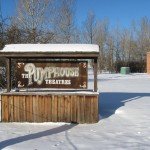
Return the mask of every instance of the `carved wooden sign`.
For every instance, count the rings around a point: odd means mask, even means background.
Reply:
[[[16,75],[18,88],[54,88],[81,89],[87,89],[87,63],[86,61],[82,62],[69,62],[65,61],[67,62],[27,62],[29,63],[23,62],[18,62],[16,66]]]

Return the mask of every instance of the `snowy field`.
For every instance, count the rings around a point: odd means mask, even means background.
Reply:
[[[128,75],[112,74],[102,74],[98,76],[98,86],[100,94],[99,103],[99,107],[100,121],[95,124],[76,124],[54,123],[0,123],[0,149],[9,150],[149,150],[150,148],[150,77],[146,74],[132,74]],[[93,87],[92,86],[91,82],[94,82],[91,75],[89,79],[90,83],[89,86]]]

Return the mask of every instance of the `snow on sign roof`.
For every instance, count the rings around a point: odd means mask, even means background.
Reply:
[[[61,52],[61,53],[64,52],[64,53],[71,52],[83,52],[88,53],[95,52],[99,52],[99,47],[98,45],[90,44],[9,44],[11,45],[6,45],[2,51],[0,52],[58,52],[56,53]]]

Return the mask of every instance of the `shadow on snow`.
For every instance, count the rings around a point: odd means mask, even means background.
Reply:
[[[102,92],[101,94],[100,92],[99,99],[99,113],[102,118],[103,119],[108,117],[114,114],[116,110],[120,107],[125,105],[125,103],[131,101],[136,100],[142,97],[150,97],[150,93],[125,93],[109,92],[111,93],[107,92]]]
[[[0,142],[0,149],[6,148],[8,146],[14,145],[19,143],[35,139],[43,137],[48,136],[55,134],[62,133],[60,132],[65,132],[70,129],[78,125],[79,124],[71,124],[69,125],[63,125],[59,127],[54,128],[49,130],[43,131],[37,133],[33,133],[28,135],[21,136],[6,140]],[[69,140],[69,142],[72,146],[75,150],[76,149],[75,145]],[[67,135],[67,139],[68,141],[68,137]]]

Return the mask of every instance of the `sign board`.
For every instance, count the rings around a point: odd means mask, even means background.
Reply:
[[[18,62],[16,65],[16,75],[18,88],[58,88],[77,89],[87,89],[87,67],[88,69],[87,62],[85,61],[81,62],[59,62],[55,61],[57,62]]]

